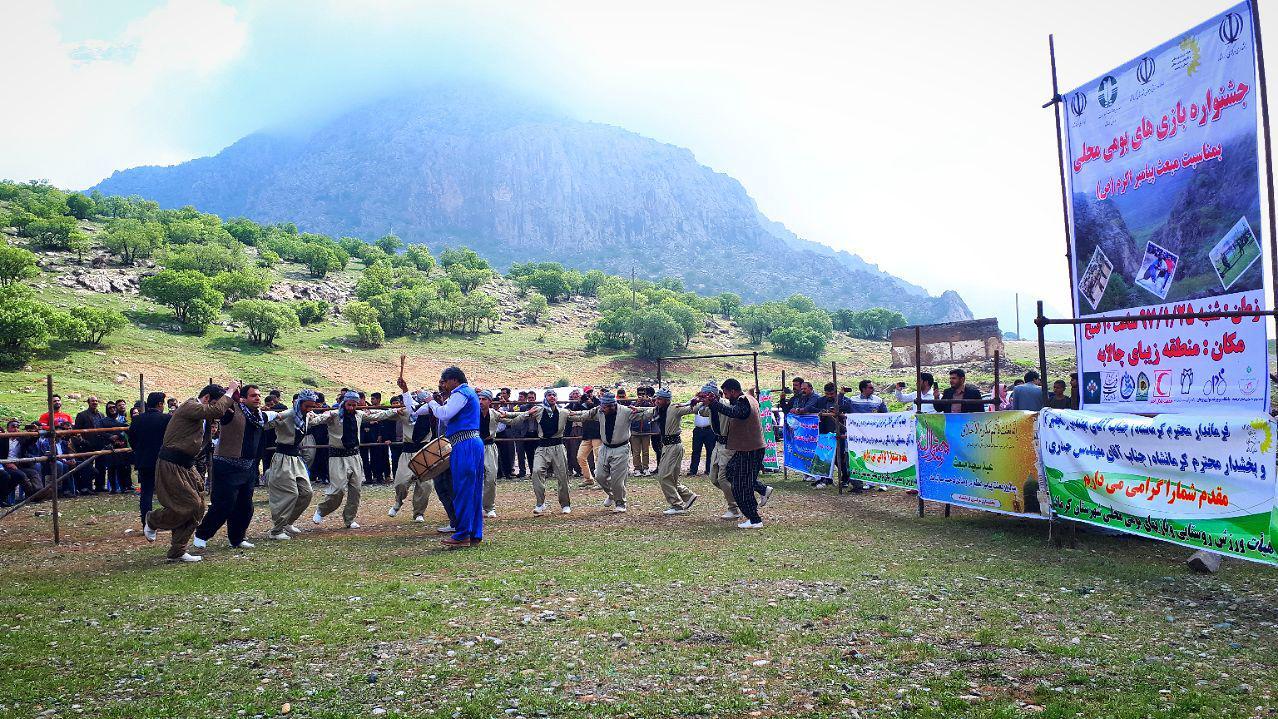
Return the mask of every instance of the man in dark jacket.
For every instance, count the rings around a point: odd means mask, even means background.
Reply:
[[[77,488],[80,494],[103,492],[106,488],[106,464],[98,460],[92,469],[95,474],[89,475],[82,473],[77,477]],[[89,396],[87,408],[76,415],[73,428],[79,430],[98,428],[100,422],[104,417],[99,408],[100,402],[96,396]],[[89,433],[77,436],[74,442],[77,451],[84,452],[95,451],[103,449],[104,434]]]
[[[950,387],[945,389],[942,394],[942,398],[936,405],[941,412],[952,413],[978,413],[983,411],[983,405],[978,401],[982,399],[981,391],[976,387],[966,383],[965,371],[960,368],[955,368],[949,372]],[[958,399],[967,400],[977,400],[960,403],[945,401]]]
[[[133,420],[127,431],[129,445],[132,449],[133,463],[137,470],[140,490],[139,502],[140,514],[142,521],[152,509],[155,485],[155,472],[157,456],[163,443],[163,437],[172,415],[163,412],[166,398],[163,392],[151,392],[147,398],[144,412]]]

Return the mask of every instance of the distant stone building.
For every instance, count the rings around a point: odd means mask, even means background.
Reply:
[[[993,358],[995,351],[1002,352],[1004,347],[1001,334],[996,317],[919,326],[921,330],[921,344],[924,366],[987,360]],[[895,329],[890,335],[893,368],[915,366],[915,325]]]

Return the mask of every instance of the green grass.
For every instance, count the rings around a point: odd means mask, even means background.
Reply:
[[[597,508],[598,495],[575,489],[577,513],[532,520],[528,484],[502,484],[485,546],[459,553],[444,552],[429,529],[385,516],[387,489],[367,489],[357,534],[328,529],[246,552],[230,551],[219,535],[201,565],[166,565],[162,549],[124,531],[137,522],[126,498],[80,499],[64,504],[64,545],[52,547],[47,518],[27,510],[0,523],[0,715],[127,717],[278,716],[285,702],[297,717],[363,717],[380,707],[391,717],[651,717],[708,716],[1019,717],[1267,717],[1277,674],[1271,568],[1230,561],[1217,578],[1187,575],[1178,547],[1135,539],[1079,534],[1079,548],[1057,550],[1046,541],[1046,524],[962,511],[945,520],[935,508],[918,520],[911,497],[898,493],[841,496],[783,482],[761,532],[740,532],[719,521],[711,489],[692,479],[705,502],[691,517],[666,518],[653,483],[636,481],[632,513],[620,519]],[[267,530],[260,500],[251,537]],[[443,520],[432,504],[430,522]]]

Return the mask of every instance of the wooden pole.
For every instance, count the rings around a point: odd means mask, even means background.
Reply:
[[[784,400],[784,393],[787,389],[786,374],[786,370],[782,368],[781,375],[782,400]],[[788,481],[788,467],[784,461],[784,455],[783,453],[781,460],[783,468],[783,479]],[[783,418],[781,430],[782,431],[783,451],[784,453],[784,442],[785,418],[788,413],[783,411],[782,416]]]
[[[47,395],[47,404],[50,446],[48,458],[48,463],[52,488],[52,505],[53,539],[55,545],[60,544],[59,495],[59,478],[57,459],[57,446],[56,421],[53,399],[53,377],[49,373],[46,377]]]
[[[760,394],[760,388],[758,366],[758,351],[752,352],[753,371],[755,391],[756,401]]]

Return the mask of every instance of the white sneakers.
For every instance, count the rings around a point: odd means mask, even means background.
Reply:
[[[312,518],[312,523],[319,525],[323,520],[323,516],[317,508]]]
[[[602,506],[606,508],[614,506],[615,503],[611,497],[609,497],[604,500]]]
[[[289,540],[292,538],[287,531],[283,531],[279,532],[272,532],[268,535],[269,539],[274,540]]]
[[[767,505],[770,498],[773,492],[773,488],[771,485],[767,485],[761,499],[758,502],[758,506],[761,508]]]
[[[679,508],[671,507],[664,510],[663,514],[668,515],[680,515],[684,514],[688,511],[683,508]]]
[[[546,509],[544,504],[540,504],[535,506],[533,510],[533,514],[539,516],[545,513]]]
[[[361,524],[360,526],[357,521],[352,521],[350,524],[346,525],[347,530],[348,529],[356,529],[360,528]]]
[[[239,545],[232,545],[232,549],[253,549],[256,545],[246,540],[242,540]]]
[[[286,528],[287,532],[293,535],[301,534],[304,530],[300,528],[295,525],[291,525]]]
[[[402,505],[396,502],[388,511],[388,517],[395,517],[400,509]]]
[[[143,532],[145,537],[148,542],[152,542],[156,541],[157,537],[157,532],[147,524],[145,522]]]
[[[192,545],[197,548],[203,549],[206,548],[207,544],[206,540],[201,539],[197,536],[193,538]]]
[[[423,515],[416,515],[413,520],[416,523],[424,523],[425,519]]]
[[[494,508],[493,510],[488,510],[485,514],[485,518],[496,518],[497,514]]]
[[[457,532],[454,526],[448,525],[444,525],[437,528],[436,532],[443,534],[451,534]]]
[[[740,529],[758,529],[763,528],[764,524],[762,521],[755,523],[746,520],[735,525]]]
[[[561,508],[561,513],[566,514],[571,514],[572,512],[572,507],[570,506],[565,506]],[[495,512],[494,515],[495,517]]]
[[[737,511],[732,510],[728,510],[721,514],[719,519],[726,520],[733,520],[741,518],[743,516]]]
[[[612,512],[618,514],[627,512],[627,507],[623,505],[614,505]]]
[[[166,561],[173,562],[198,562],[203,560],[202,556],[190,554],[191,553],[184,553],[180,558],[170,558]]]

